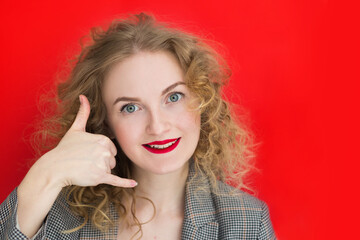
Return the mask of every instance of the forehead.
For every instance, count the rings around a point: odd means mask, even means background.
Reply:
[[[171,53],[165,52],[140,52],[113,66],[104,81],[103,89],[103,93],[105,100],[110,98],[119,97],[119,95],[134,96],[140,94],[152,93],[155,94],[163,90],[175,82],[184,81],[184,74],[176,58]]]

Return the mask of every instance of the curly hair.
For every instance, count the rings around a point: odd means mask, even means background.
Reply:
[[[250,189],[244,182],[244,177],[253,168],[253,138],[246,126],[237,119],[230,109],[230,104],[223,98],[222,89],[228,82],[231,76],[231,71],[223,58],[200,37],[176,29],[164,23],[159,23],[152,15],[141,13],[121,20],[114,21],[107,30],[96,28],[91,31],[91,40],[83,48],[67,80],[58,86],[58,96],[56,103],[58,111],[56,115],[43,121],[45,127],[39,133],[47,149],[54,147],[66,133],[75,119],[79,106],[78,95],[83,94],[88,98],[91,106],[91,113],[86,128],[87,132],[110,136],[110,131],[106,121],[106,110],[101,94],[103,81],[112,66],[141,51],[148,51],[152,52],[165,51],[174,55],[184,73],[186,86],[194,95],[199,104],[197,108],[201,114],[201,126],[199,143],[192,157],[197,177],[201,176],[202,180],[209,179],[215,190],[219,180],[230,183],[238,188]],[[84,219],[84,223],[80,226],[69,231],[76,231],[89,222],[102,231],[106,231],[114,222],[108,215],[111,203],[115,206],[119,215],[119,219],[126,220],[130,213],[139,229],[138,233],[142,234],[141,223],[136,219],[134,205],[137,197],[135,190],[120,188],[104,184],[93,187],[70,186],[63,190],[67,193],[67,199],[73,211]],[[121,150],[120,146],[114,141],[118,151],[116,167],[112,170],[114,174],[126,178],[131,178],[131,162]],[[124,199],[132,199],[132,206],[129,210],[123,205]],[[190,180],[187,184],[196,184]]]

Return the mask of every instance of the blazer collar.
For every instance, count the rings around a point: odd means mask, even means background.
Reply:
[[[215,213],[215,207],[212,196],[211,191],[210,183],[208,179],[202,179],[195,174],[195,169],[194,164],[191,160],[190,164],[188,180],[187,180],[185,192],[185,210],[183,226],[182,231],[182,239],[217,239],[218,235],[218,224],[216,220]]]

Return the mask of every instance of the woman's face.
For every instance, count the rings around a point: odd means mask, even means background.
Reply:
[[[193,154],[199,141],[200,131],[200,112],[189,109],[192,96],[184,82],[183,72],[174,56],[166,52],[139,52],[114,66],[105,80],[102,92],[108,115],[107,116],[108,122],[113,133],[124,152],[137,168],[156,174],[167,174],[182,169]]]

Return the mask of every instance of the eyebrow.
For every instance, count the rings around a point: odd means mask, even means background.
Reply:
[[[140,99],[139,98],[125,97],[119,97],[114,101],[113,105],[114,105],[119,102],[122,101],[127,101],[131,102],[136,101],[140,101]],[[168,87],[162,91],[162,96],[166,94],[168,92],[175,88],[176,86],[181,85],[185,85],[185,82],[177,82],[173,84]]]

